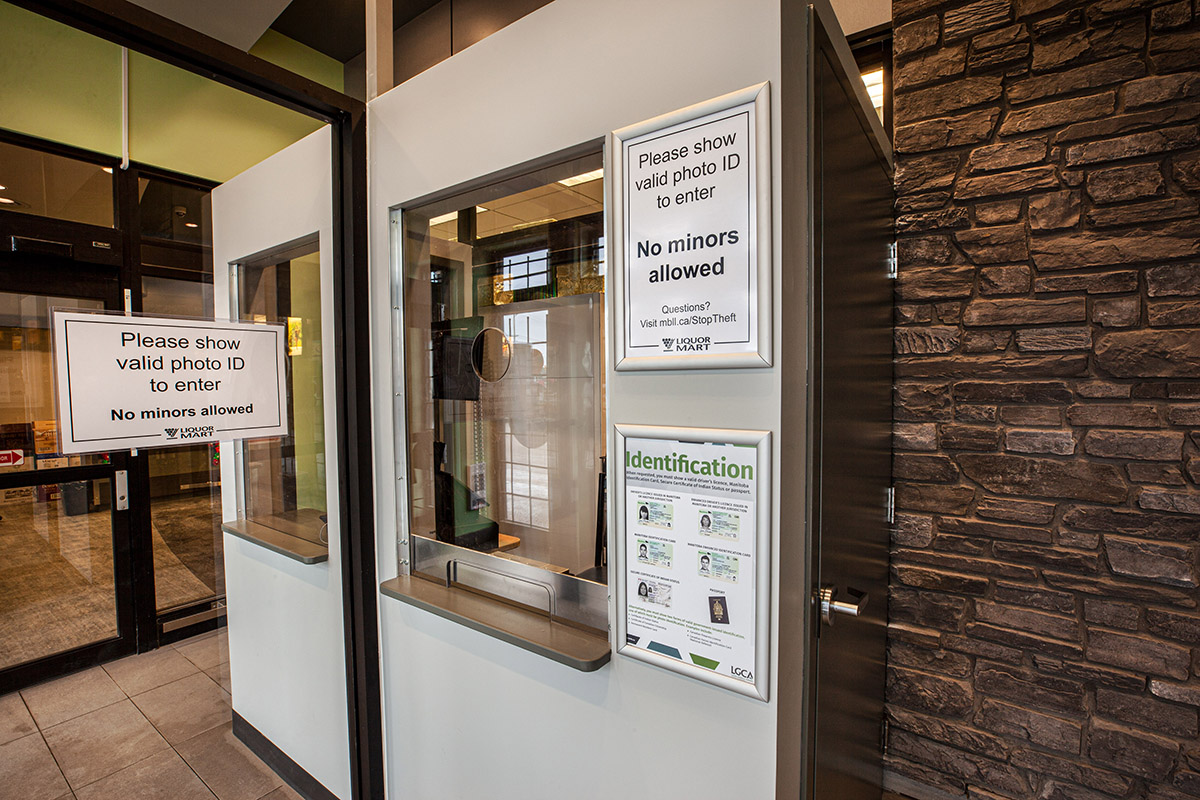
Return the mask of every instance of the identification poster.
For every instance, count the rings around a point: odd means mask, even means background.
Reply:
[[[285,352],[287,337],[284,325],[207,321],[54,311],[53,316],[56,384],[62,454],[193,444],[199,442],[287,435]]]
[[[623,591],[620,649],[667,666],[677,665],[692,674],[765,699],[764,667],[765,625],[766,528],[762,514],[769,514],[769,505],[760,505],[768,483],[765,432],[723,432],[687,429],[684,437],[663,438],[657,435],[639,435],[638,426],[618,426],[623,435],[622,469]]]
[[[762,365],[770,363],[759,336],[770,329],[769,303],[760,307],[760,292],[770,284],[769,237],[760,240],[770,218],[769,194],[763,192],[770,180],[762,174],[770,150],[759,141],[759,126],[764,124],[766,91],[765,85],[732,106],[710,109],[730,103],[730,99],[691,108],[686,119],[676,120],[682,112],[613,134],[619,140],[621,257],[623,285],[623,368],[635,368],[648,359],[658,361],[657,368]]]

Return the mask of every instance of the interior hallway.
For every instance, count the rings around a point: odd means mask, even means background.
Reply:
[[[223,632],[213,632],[0,697],[0,800],[296,800],[300,797],[232,735],[227,638]]]

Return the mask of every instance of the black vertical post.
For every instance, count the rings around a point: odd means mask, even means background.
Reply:
[[[380,800],[384,798],[382,731],[373,486],[373,440],[371,426],[369,275],[367,258],[366,135],[365,107],[343,114],[333,126],[333,183],[339,204],[334,215],[335,265],[335,306],[338,310],[336,383],[338,420],[342,428],[337,439],[339,459],[339,491],[341,526],[341,564],[351,760],[351,785],[353,798]]]

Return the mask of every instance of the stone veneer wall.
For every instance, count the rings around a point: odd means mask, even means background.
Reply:
[[[888,786],[916,797],[1187,800],[1200,797],[1200,591],[1200,107],[1200,0],[975,0],[895,0],[895,128],[899,274],[896,314],[895,470],[899,516],[894,535],[889,660]]]

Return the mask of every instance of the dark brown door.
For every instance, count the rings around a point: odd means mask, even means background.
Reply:
[[[879,800],[882,774],[881,724],[883,715],[889,531],[888,508],[891,480],[892,288],[888,270],[889,247],[892,240],[892,184],[889,165],[873,143],[862,107],[850,88],[860,76],[846,73],[818,19],[814,16],[814,246],[812,402],[813,516],[816,546],[812,629],[816,668],[815,710],[811,794],[823,800]]]

